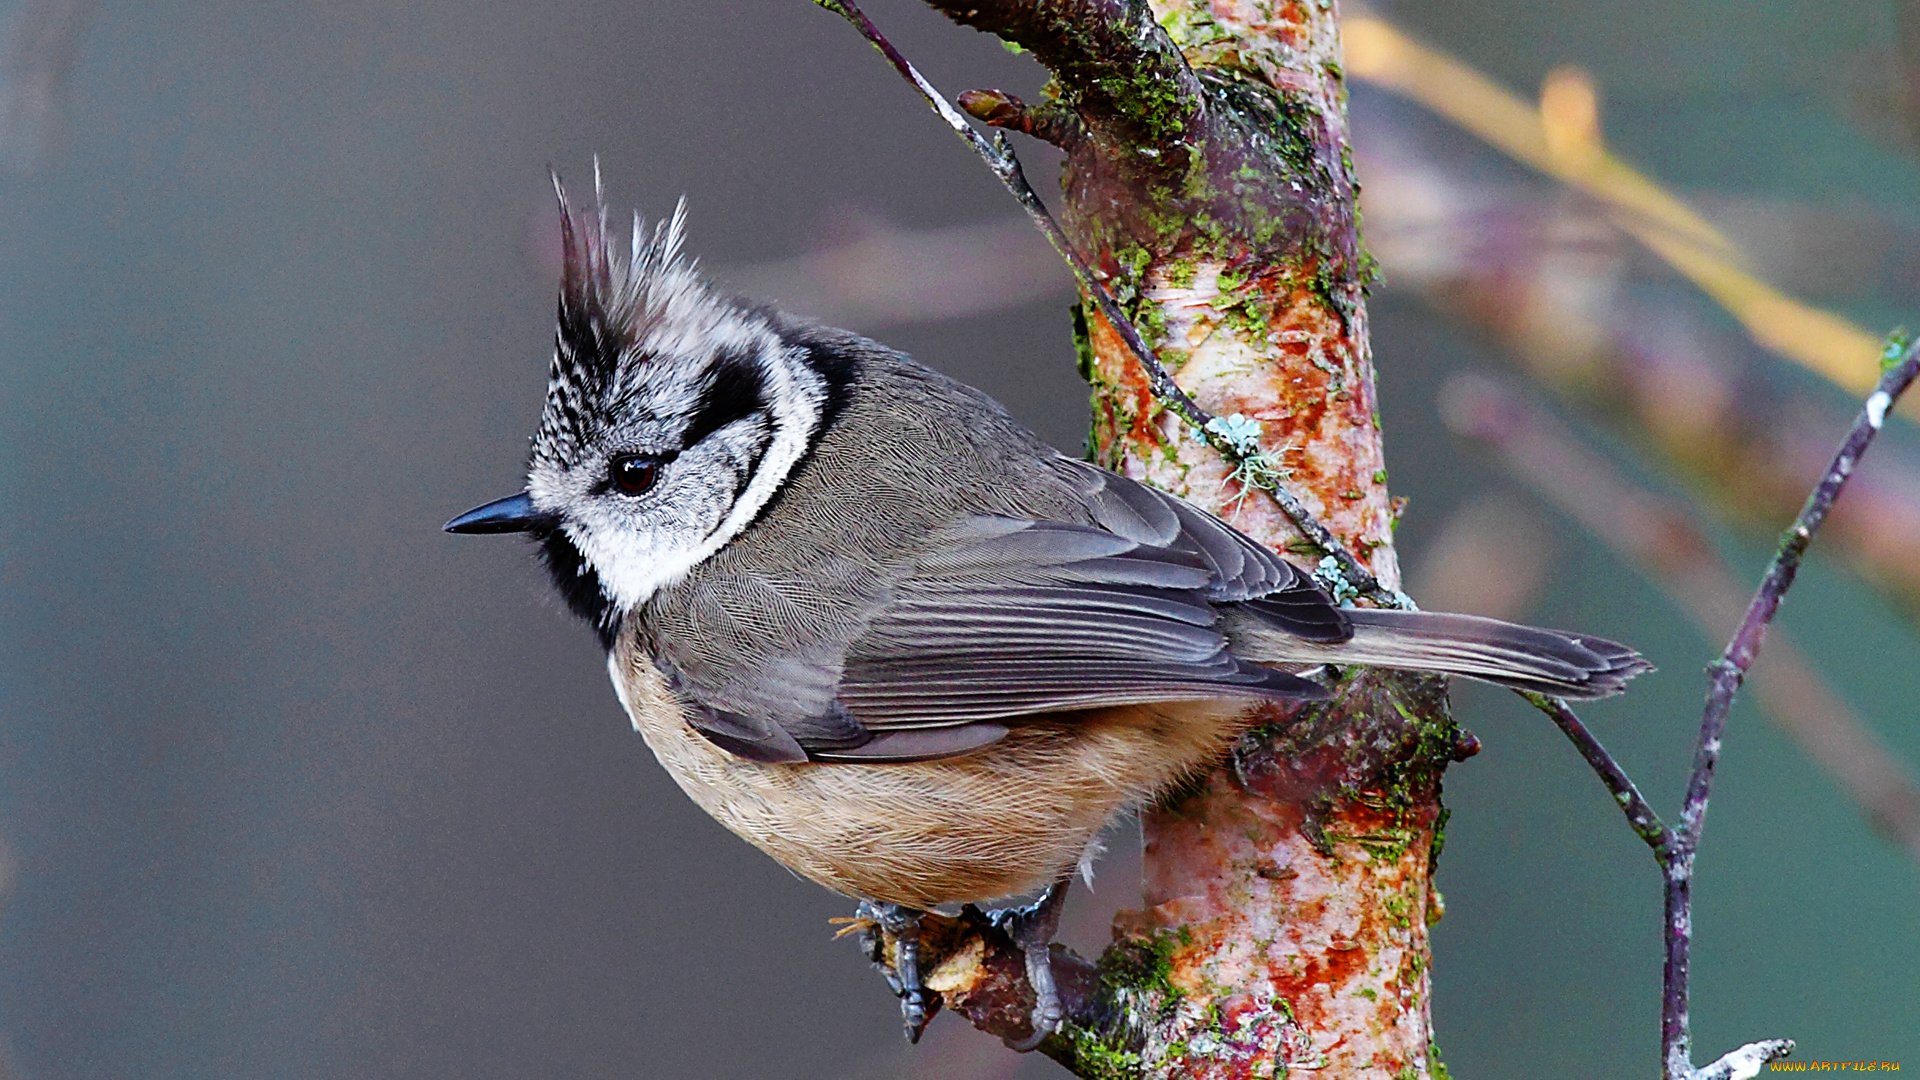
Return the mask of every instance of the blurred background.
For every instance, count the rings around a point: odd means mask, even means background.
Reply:
[[[1042,1077],[1062,1074],[945,1018],[909,1051],[890,995],[827,921],[850,908],[726,835],[673,788],[619,712],[591,635],[562,610],[524,544],[441,535],[448,516],[516,489],[542,395],[556,272],[549,163],[583,192],[598,153],[612,204],[659,216],[688,195],[691,247],[719,280],[877,336],[992,394],[1063,449],[1081,446],[1087,417],[1067,331],[1068,278],[993,180],[844,24],[802,0],[691,4],[139,4],[30,0],[0,7],[0,778],[0,1075],[12,1080],[94,1077]],[[1397,0],[1349,37],[1353,124],[1370,244],[1385,268],[1371,307],[1404,564],[1422,604],[1496,613],[1632,641],[1662,669],[1588,717],[1664,814],[1678,808],[1709,661],[1782,528],[1856,409],[1876,335],[1920,313],[1920,4],[1909,0]],[[1700,1061],[1762,1036],[1799,1039],[1799,1059],[1920,1061],[1920,723],[1920,439],[1895,421],[1788,599],[1762,673],[1735,711],[1696,878],[1694,1028]],[[1461,685],[1455,708],[1486,750],[1450,772],[1433,993],[1439,1048],[1457,1078],[1652,1075],[1657,1067],[1660,886],[1651,858],[1565,740],[1512,695]],[[942,89],[1038,89],[1036,66],[906,0],[872,0],[871,13]],[[1138,839],[1123,830],[1068,936],[1097,951],[1110,912],[1133,901]],[[1051,158],[1026,145],[1028,172],[1050,194]]]

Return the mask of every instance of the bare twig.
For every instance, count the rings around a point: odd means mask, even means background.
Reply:
[[[920,94],[955,133],[968,143],[1021,205],[1038,228],[1071,267],[1082,288],[1146,374],[1154,398],[1187,423],[1194,435],[1239,468],[1259,451],[1245,439],[1235,439],[1216,417],[1193,401],[1153,352],[1095,271],[1073,245],[1024,176],[1019,163],[1003,133],[987,141],[884,36],[853,0],[814,0],[818,5],[839,15],[856,28]],[[1294,495],[1285,489],[1271,470],[1240,468],[1239,474],[1274,498],[1291,524],[1323,554],[1333,559],[1338,571],[1356,592],[1383,606],[1405,607],[1405,598],[1381,585],[1372,572]]]
[[[1643,797],[1632,780],[1563,699],[1525,691],[1520,695],[1548,715],[1573,743],[1612,794],[1626,816],[1631,827],[1652,849],[1657,859],[1664,865],[1673,841],[1673,834]]]
[[[1826,472],[1783,537],[1781,546],[1741,625],[1714,666],[1700,742],[1679,828],[1682,840],[1691,848],[1700,832],[1728,711],[1734,696],[1758,652],[1782,598],[1795,579],[1804,552],[1884,422],[1889,409],[1908,388],[1920,367],[1914,342],[1897,341],[1886,348],[1889,365]]]
[[[1690,889],[1692,870],[1732,701],[1756,656],[1779,605],[1796,577],[1804,552],[1883,424],[1888,412],[1920,372],[1920,355],[1914,342],[1896,340],[1888,344],[1884,356],[1889,363],[1845,440],[1788,531],[1740,626],[1717,661],[1709,668],[1710,684],[1692,773],[1666,866],[1666,986],[1663,1003],[1663,1042],[1668,1080],[1695,1077],[1691,1064],[1688,1009],[1691,932]]]
[[[1709,636],[1723,639],[1739,623],[1749,596],[1692,521],[1686,507],[1635,488],[1607,458],[1580,445],[1566,426],[1526,399],[1522,391],[1486,377],[1465,375],[1450,380],[1442,393],[1442,415],[1451,430],[1490,446],[1507,469],[1584,526],[1605,544],[1652,575]],[[1766,659],[1752,672],[1758,692],[1770,715],[1837,779],[1876,830],[1920,858],[1920,794],[1907,767],[1848,710],[1788,640],[1775,639]]]
[[[1691,876],[1731,703],[1753,662],[1807,548],[1891,409],[1920,373],[1920,344],[1897,336],[1884,350],[1884,373],[1829,466],[1782,539],[1782,544],[1722,656],[1709,668],[1710,682],[1694,764],[1677,828],[1669,830],[1659,822],[1624,771],[1561,700],[1531,694],[1522,694],[1560,725],[1622,806],[1637,834],[1648,842],[1663,871],[1665,910],[1662,1028],[1663,1080],[1718,1080],[1755,1075],[1766,1063],[1786,1056],[1794,1048],[1791,1040],[1767,1040],[1750,1044],[1698,1070],[1692,1065],[1690,1035]]]

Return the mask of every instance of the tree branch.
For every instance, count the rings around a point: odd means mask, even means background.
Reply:
[[[1507,470],[1581,524],[1608,547],[1653,577],[1709,638],[1724,639],[1741,620],[1750,596],[1693,522],[1687,506],[1635,488],[1605,456],[1581,446],[1571,431],[1514,389],[1486,377],[1468,375],[1452,378],[1441,394],[1442,414],[1451,431],[1489,446]],[[1795,648],[1775,634],[1767,657],[1753,671],[1755,687],[1771,718],[1827,769],[1859,807],[1874,829],[1920,858],[1920,792],[1909,769],[1834,694]]]
[[[1548,715],[1570,740],[1600,778],[1621,808],[1634,832],[1651,847],[1657,859],[1664,866],[1673,841],[1673,834],[1647,802],[1629,776],[1562,698],[1522,691],[1519,695]]]
[[[1064,227],[1049,217],[1004,142],[986,143],[846,0],[816,0],[850,20],[976,149],[1075,269],[1089,311],[1078,330],[1098,401],[1096,433],[1108,463],[1230,515],[1245,530],[1280,549],[1317,557],[1334,593],[1400,602],[1361,288],[1372,270],[1359,253],[1334,14],[1329,6],[1190,3],[1132,3],[934,5],[1029,49],[1054,72],[1049,119],[1004,95],[973,93],[962,102],[990,122],[1057,136],[1067,148]],[[1363,672],[1336,702],[1303,710],[1242,743],[1233,773],[1217,772],[1171,806],[1147,815],[1149,908],[1124,920],[1099,969],[1099,1007],[1083,1008],[1042,1048],[1081,1073],[1211,1075],[1302,1067],[1423,1077],[1435,1068],[1428,1034],[1426,925],[1440,910],[1430,888],[1441,770],[1476,745],[1452,726],[1440,680]],[[974,926],[938,948],[922,933],[922,964],[942,973],[939,991],[990,1031],[1019,1038],[1024,996],[992,930]]]
[[[1239,416],[1219,418],[1201,407],[1183,390],[1145,341],[1106,283],[1112,272],[1091,266],[1026,180],[1016,156],[1002,138],[989,145],[885,37],[853,0],[814,0],[847,20],[876,48],[995,173],[1074,272],[1084,295],[1092,300],[1109,330],[1144,375],[1151,399],[1187,423],[1195,437],[1234,464],[1232,478],[1271,497],[1307,547],[1325,556],[1321,569],[1336,596],[1361,595],[1386,608],[1408,606],[1406,596],[1380,582],[1303,501],[1280,483],[1287,473],[1257,442],[1258,429]],[[1071,150],[1126,163],[1115,174],[1127,177],[1137,190],[1166,192],[1174,174],[1162,166],[1177,157],[1184,161],[1192,148],[1181,138],[1190,125],[1184,121],[1172,129],[1173,140],[1163,148],[1139,147],[1118,154],[1085,137],[1089,115],[1083,110],[1077,123],[1067,109],[1032,110],[1016,98],[997,91],[971,91],[960,96],[961,104],[983,121],[1031,133]],[[1245,158],[1248,146],[1261,146],[1264,141],[1237,124],[1217,137],[1209,160],[1234,162],[1232,189],[1241,196],[1261,171]],[[1352,201],[1358,185],[1342,174],[1345,201],[1332,204],[1347,216],[1327,223],[1349,256],[1358,246]],[[1077,29],[1073,23],[1008,17],[1016,3],[998,9],[1007,40],[1027,44],[1010,34],[1044,24],[1065,33]],[[1182,224],[1205,220],[1217,228],[1222,207],[1174,205],[1161,211]],[[1162,94],[1148,83],[1136,87],[1135,103],[1165,104]],[[1128,74],[1109,57],[1106,84],[1124,83]],[[1344,318],[1358,301],[1359,285],[1355,283],[1339,308]],[[1078,193],[1069,179],[1068,190],[1086,200],[1098,196],[1085,184]],[[1100,204],[1110,209],[1128,204],[1108,197]],[[1271,220],[1260,225],[1261,235],[1270,235],[1275,227]],[[1319,267],[1324,287],[1335,268]],[[1125,126],[1107,125],[1108,142]],[[954,6],[972,18],[983,9]],[[1093,58],[1081,58],[1080,70],[1096,64]],[[1290,199],[1304,204],[1296,183]],[[1384,469],[1376,469],[1374,480],[1384,483]]]
[[[1162,156],[1134,155],[1135,177],[1170,177],[1189,167],[1189,155],[1197,148],[1190,137],[1206,125],[1206,108],[1200,83],[1170,39],[1153,20],[1147,5],[1116,0],[1004,0],[986,3],[930,1],[930,5],[962,25],[993,34],[1026,49],[1055,76],[1065,106],[1078,112],[1095,137],[1112,145],[1161,149]]]
[[[1698,1070],[1692,1065],[1690,1027],[1691,875],[1731,704],[1766,635],[1767,629],[1795,578],[1804,553],[1895,404],[1920,373],[1920,345],[1897,336],[1885,347],[1883,375],[1822,477],[1804,503],[1726,648],[1708,671],[1710,681],[1695,757],[1678,827],[1669,830],[1652,811],[1624,771],[1561,700],[1534,694],[1521,694],[1555,720],[1620,803],[1636,833],[1649,844],[1663,872],[1665,913],[1662,1018],[1663,1080],[1714,1080],[1754,1076],[1767,1063],[1787,1056],[1795,1045],[1787,1039],[1754,1042]]]

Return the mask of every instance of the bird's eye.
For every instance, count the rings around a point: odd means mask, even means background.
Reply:
[[[633,496],[641,495],[651,489],[657,481],[662,463],[656,458],[638,455],[622,455],[612,459],[609,466],[609,478],[613,488],[623,494]]]

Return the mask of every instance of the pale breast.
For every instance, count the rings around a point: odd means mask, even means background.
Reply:
[[[981,902],[1031,892],[1065,876],[1105,824],[1187,774],[1215,763],[1243,724],[1246,702],[1204,701],[1105,709],[1019,725],[1002,741],[966,757],[910,764],[756,763],[723,751],[692,729],[653,663],[624,637],[609,657],[610,675],[635,727],[682,790],[723,825],[809,879],[844,894],[925,909],[946,902]]]

